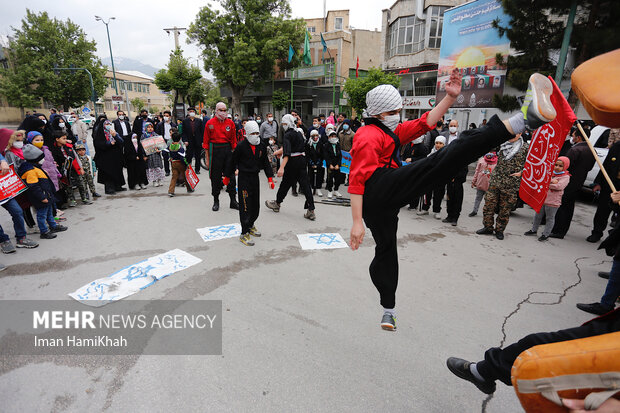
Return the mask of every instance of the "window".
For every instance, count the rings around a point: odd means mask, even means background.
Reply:
[[[341,17],[336,17],[335,20],[335,30],[342,30],[343,28],[343,18]]]
[[[429,36],[429,41],[428,48],[440,48],[443,23],[443,16],[445,11],[449,8],[445,6],[431,6],[428,13],[431,15],[430,31]]]
[[[334,69],[334,59],[332,58],[326,58],[328,59],[323,59],[323,63],[327,65],[327,73],[324,79],[324,84],[330,84],[330,85],[334,83],[333,79],[334,79],[333,75]]]
[[[133,91],[133,86],[132,82],[125,82],[126,84],[126,90],[129,91]]]
[[[150,94],[150,85],[147,84],[146,87],[146,93],[149,94]]]
[[[416,16],[407,16],[399,18],[392,23],[388,30],[386,53],[388,58],[398,54],[408,54],[415,53],[423,49],[424,43],[425,20],[418,19]]]
[[[414,73],[415,96],[424,96],[435,95],[436,91],[437,71],[427,71],[423,72],[418,72]]]
[[[311,33],[315,33],[316,29],[315,30],[315,26],[310,26],[309,28],[308,26],[308,31]]]

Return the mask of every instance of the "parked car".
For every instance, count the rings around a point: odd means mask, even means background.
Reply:
[[[603,163],[608,153],[608,143],[610,128],[603,126],[596,126],[591,130],[590,139],[601,162]],[[593,167],[588,174],[583,185],[584,190],[591,191],[594,184],[594,180],[598,174],[600,170],[598,163],[595,163]]]

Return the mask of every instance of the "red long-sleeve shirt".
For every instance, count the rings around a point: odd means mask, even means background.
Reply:
[[[350,169],[348,193],[364,195],[365,183],[375,171],[375,170],[388,164],[390,168],[395,168],[399,167],[392,158],[394,147],[394,140],[386,133],[382,131],[379,127],[372,125],[368,125],[358,129],[355,135],[351,152],[352,158]],[[427,125],[427,117],[429,112],[425,112],[419,119],[404,122],[398,125],[394,132],[400,139],[401,145],[405,145],[434,128]]]
[[[204,129],[203,144],[203,148],[208,149],[210,143],[218,144],[219,143],[229,143],[232,149],[235,149],[237,143],[235,123],[228,118],[221,122],[217,117],[212,117],[206,124]]]

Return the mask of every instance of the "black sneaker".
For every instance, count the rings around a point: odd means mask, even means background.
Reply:
[[[545,241],[549,238],[549,237],[545,235],[541,235],[538,239],[538,241],[544,242]]]
[[[391,313],[385,312],[382,318],[381,323],[381,328],[388,331],[392,331],[396,330],[396,325],[395,318]]]
[[[607,307],[602,304],[599,302],[595,303],[587,304],[580,303],[576,304],[576,307],[581,310],[592,314],[599,315],[603,315],[615,309],[612,307]]]
[[[610,272],[598,272],[598,276],[604,279],[609,279],[610,276]]]
[[[486,394],[491,394],[495,392],[496,388],[496,383],[493,381],[482,381],[477,378],[471,373],[470,368],[471,362],[459,358],[452,357],[448,358],[446,363],[449,370],[455,375],[460,378],[468,381],[475,385],[479,390]]]
[[[229,204],[230,209],[234,209],[237,210],[239,209],[239,205],[237,201],[235,199],[231,199],[230,202],[230,206]]]
[[[551,238],[559,239],[563,239],[564,237],[564,235],[556,234],[557,233],[552,233],[548,236]]]
[[[496,239],[501,240],[505,239],[504,238],[504,236],[503,232],[497,231],[496,230],[495,235]]]
[[[219,210],[219,201],[220,200],[216,199],[215,198],[214,203],[212,207],[212,212],[213,210],[215,212]]]
[[[55,227],[50,229],[50,230],[52,233],[63,232],[67,230],[68,228],[68,227],[61,225],[56,225]]]
[[[441,222],[446,223],[452,223],[453,221],[454,220],[450,217],[448,217],[444,218]]]
[[[591,243],[595,243],[599,241],[600,240],[602,236],[598,235],[591,234],[591,235],[586,238],[586,241]]]
[[[537,232],[535,231],[529,230],[525,232],[524,235],[529,236],[533,236],[537,235]]]
[[[297,190],[293,190],[292,192],[292,196],[297,197],[298,195],[298,194]]]
[[[50,231],[43,233],[40,236],[41,239],[53,239],[57,237],[57,235],[50,230]]]
[[[94,192],[93,194],[92,192],[92,196],[95,198],[98,198],[102,196],[98,193],[96,192]]]
[[[473,211],[467,215],[470,217],[473,217],[477,215],[477,212],[473,212]]]
[[[485,228],[487,227],[480,229],[476,231],[476,234],[481,235],[493,235],[494,232],[492,228]]]

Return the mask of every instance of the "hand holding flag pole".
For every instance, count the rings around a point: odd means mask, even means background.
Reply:
[[[582,127],[580,122],[577,120],[577,126],[582,136],[586,142],[591,151],[593,155],[595,160],[599,167],[601,172],[606,180],[612,192],[616,192],[616,189],[610,178],[601,161],[596,151],[593,146]]]

